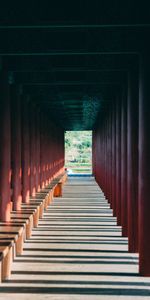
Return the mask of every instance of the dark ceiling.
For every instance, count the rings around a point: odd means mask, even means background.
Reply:
[[[141,7],[126,1],[123,5],[122,1],[74,1],[49,1],[38,4],[30,2],[30,6],[25,3],[13,1],[10,3],[5,2],[0,10],[0,55],[2,58],[2,62],[9,71],[9,76],[13,82],[21,86],[25,94],[30,95],[31,101],[35,102],[40,109],[45,110],[52,119],[66,130],[92,130],[96,122],[114,99],[123,86],[127,84],[127,77],[130,69],[138,70],[138,60],[139,54],[145,46],[147,38],[150,34],[150,12],[148,7],[146,7],[142,1]]]

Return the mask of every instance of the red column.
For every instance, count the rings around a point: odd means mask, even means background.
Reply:
[[[10,201],[10,197],[11,167],[11,145],[10,124],[10,101],[9,86],[7,74],[1,73],[0,76],[0,83],[1,97],[0,118],[0,135],[1,139],[0,152],[0,220],[3,221],[10,221],[10,214],[11,206]]]
[[[104,193],[107,199],[107,142],[106,127],[106,121],[105,119],[104,130]]]
[[[107,129],[106,133],[107,137],[107,148],[106,159],[107,175],[107,197],[110,204],[111,201],[111,181],[110,177],[111,163],[111,158],[110,151],[111,153],[110,137],[110,111],[107,117],[107,126],[106,131]]]
[[[53,155],[52,153],[53,157],[53,178],[55,178],[56,172],[56,151],[55,146],[56,132],[55,128],[53,128],[54,132],[53,137],[52,148],[53,146]]]
[[[105,191],[105,136],[104,123],[103,126],[101,133],[102,131],[101,135],[102,139],[102,149],[103,155],[102,162],[101,166],[102,166],[101,170],[102,174],[102,188],[104,193]],[[100,135],[99,138],[100,140]],[[100,142],[101,144],[101,139]],[[100,185],[100,180],[99,183]]]
[[[48,134],[49,136],[48,127],[48,122],[47,117],[46,115],[45,124],[45,158],[46,174],[46,186],[48,185],[49,181],[49,163],[48,165],[49,159],[49,150],[48,152],[49,148],[49,138]]]
[[[52,125],[51,126],[51,147],[50,151],[51,159],[51,177],[53,180],[54,172],[54,148],[53,141],[54,133],[54,129]]]
[[[116,216],[116,104],[114,100],[114,104],[112,108],[112,201],[113,215]]]
[[[51,182],[52,178],[52,158],[53,160],[52,155],[52,144],[51,146],[52,140],[52,130],[50,122],[48,124],[49,140],[49,149],[48,153],[49,157],[49,184]]]
[[[22,178],[21,159],[21,117],[20,96],[20,92],[18,88],[12,84],[11,89],[11,131],[12,135],[11,142],[11,148],[12,178],[12,187],[13,191],[12,192],[13,210],[19,210],[21,209],[22,195],[22,191],[21,182]]]
[[[128,101],[127,124],[127,133],[128,131],[127,139],[127,185],[128,217],[128,229],[129,251],[132,252],[138,252],[138,193],[137,195],[138,189],[138,89],[137,72],[130,71],[129,75],[128,86]]]
[[[30,195],[34,197],[36,193],[36,137],[35,120],[35,108],[30,102],[30,171],[31,169],[30,176]]]
[[[108,155],[107,157],[108,153],[108,138],[107,134],[108,136],[107,127],[107,121],[105,118],[105,124],[104,129],[105,133],[104,137],[105,141],[105,160],[104,158],[105,165],[104,169],[105,175],[105,185],[104,190],[105,196],[108,200],[108,165],[107,163],[108,159]]]
[[[65,134],[64,129],[62,129],[61,136],[62,136],[61,143],[61,150],[62,148],[61,153],[61,159],[62,163],[61,164],[63,173],[65,170]]]
[[[95,131],[92,131],[92,173],[95,177],[96,173],[96,165],[95,167],[96,159],[96,153],[95,149],[96,145],[96,140],[95,142],[96,138],[95,135]]]
[[[118,98],[116,104],[116,208],[117,224],[120,225],[121,225],[121,111],[120,98]]]
[[[44,188],[45,186],[45,159],[44,161],[45,157],[45,143],[44,128],[44,117],[42,113],[41,112],[40,121],[40,150],[41,148],[40,155],[40,164],[41,174],[40,178],[41,184],[41,188]]]
[[[36,171],[37,169],[36,176],[36,190],[39,191],[40,191],[41,187],[40,176],[40,114],[38,109],[36,112]]]
[[[128,235],[127,228],[127,97],[126,92],[124,87],[122,98],[121,113],[121,218],[122,230],[122,234],[123,236],[127,236]]]
[[[140,79],[139,86],[140,84],[139,103],[139,270],[141,275],[146,276],[150,276],[150,110],[149,106],[150,100],[150,89],[149,85],[150,71],[150,62],[149,53],[147,54],[141,55],[140,62]]]
[[[22,200],[24,203],[28,203],[29,202],[30,190],[30,146],[29,127],[29,113],[28,100],[27,96],[23,95],[22,98],[22,148],[21,146],[22,154]]]
[[[110,202],[109,200],[111,207],[112,205],[112,115],[111,106],[110,108],[109,116],[108,131],[108,149],[109,149],[108,153],[109,157],[108,164],[109,172],[108,177],[109,175],[109,196]]]

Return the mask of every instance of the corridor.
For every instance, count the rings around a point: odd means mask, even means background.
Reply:
[[[43,219],[40,219],[38,228],[33,229],[31,238],[24,243],[24,248],[23,255],[16,257],[12,266],[12,274],[10,280],[1,284],[0,291],[0,299],[60,299],[85,299],[145,299],[149,299],[150,295],[150,278],[146,277],[140,277],[138,273],[138,256],[128,252],[128,242],[126,237],[122,237],[121,227],[116,225],[116,219],[113,214],[109,204],[93,177],[70,177],[64,186],[62,198],[54,198],[53,202],[44,214]]]

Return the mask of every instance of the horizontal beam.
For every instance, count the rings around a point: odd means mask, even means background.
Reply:
[[[79,68],[73,68],[69,67],[71,68],[53,68],[45,70],[35,70],[31,69],[27,70],[13,70],[13,73],[19,73],[19,77],[22,73],[27,75],[28,77],[28,74],[33,73],[39,74],[48,73],[52,74],[53,73],[81,73],[79,72],[88,73],[86,72],[91,73],[89,72],[96,73],[103,73],[112,72],[117,73],[122,72],[126,72],[129,70],[126,68],[108,68],[104,69],[100,68]]]
[[[73,60],[71,56],[58,56],[54,57],[44,56],[8,56],[2,58],[2,63],[7,70],[13,72],[25,72],[29,71],[36,72],[46,71],[50,72],[53,70],[62,69],[67,70],[71,68],[72,70],[79,69],[99,69],[103,70],[108,69],[127,69],[131,66],[137,64],[138,55],[121,55],[123,54],[117,55],[101,55],[95,56],[74,56]]]
[[[80,94],[79,92],[79,95],[75,98],[67,98],[67,95],[64,94],[61,98],[60,100],[59,97],[57,94],[54,96],[52,96],[46,97],[46,100],[41,97],[40,99],[40,96],[38,100],[37,97],[35,100],[37,104],[44,104],[58,106],[63,105],[69,107],[67,106],[71,106],[72,107],[77,105],[79,108],[82,105],[85,94],[85,93]],[[101,93],[95,93],[94,95],[92,94],[93,95],[88,94],[88,97],[95,97],[101,102],[103,102],[104,101],[102,97]],[[105,102],[110,100],[110,97],[105,97]],[[71,96],[73,97],[73,95]]]
[[[68,72],[64,74],[58,74],[54,76],[54,74],[50,73],[15,73],[14,76],[14,82],[17,84],[22,84],[26,85],[31,84],[36,84],[43,85],[41,84],[48,85],[56,85],[62,82],[62,84],[70,84],[76,82],[84,81],[86,79],[88,83],[93,82],[103,82],[108,81],[113,82],[115,81],[120,82],[124,81],[127,77],[127,71],[126,73],[110,71],[111,72],[102,72],[102,71],[97,73],[95,72],[87,72],[83,73],[83,72],[79,73],[75,72],[75,73],[71,72],[71,73]]]
[[[58,82],[42,83],[25,83],[22,85],[27,86],[36,86],[40,87],[51,86],[78,86],[83,85],[87,86],[91,85],[98,86],[105,85],[103,86],[108,85],[118,85],[121,83],[118,81],[112,81],[98,82],[82,81],[58,81]]]
[[[53,97],[57,97],[55,96],[61,97],[61,100],[65,99],[69,95],[76,95],[76,97],[82,97],[86,95],[103,97],[103,96],[107,97],[111,95],[112,98],[114,94],[116,91],[116,87],[118,90],[118,85],[98,85],[100,86],[90,85],[87,86],[83,85],[65,86],[63,85],[59,86],[59,90],[56,91],[56,88],[52,86],[45,85],[45,86],[36,85],[24,86],[23,89],[24,93],[27,94],[40,98],[45,99],[50,99]],[[108,87],[108,86],[109,86],[109,90]]]
[[[72,100],[70,100],[67,104],[67,102],[63,100],[64,101],[53,100],[55,101],[39,101],[35,102],[43,105],[48,105],[48,106],[60,108],[62,106],[69,108],[74,108],[72,109],[78,108],[79,110],[81,106],[82,108],[82,101],[84,100],[77,100],[75,104],[72,104]]]
[[[72,29],[65,31],[55,30],[57,31],[52,31],[46,28],[42,29],[26,28],[0,27],[0,55],[3,56],[50,56],[73,56],[84,55],[117,54],[135,54],[139,52],[143,46],[145,47],[147,42],[147,38],[150,34],[150,27],[136,27],[138,26],[129,28],[130,27],[99,28],[99,30],[96,28],[85,30],[86,29],[77,31]]]
[[[0,26],[0,30],[9,29],[14,30],[14,29],[18,30],[23,29],[32,29],[36,30],[41,29],[46,30],[44,29],[51,30],[60,30],[65,29],[63,30],[72,29],[78,30],[83,29],[103,29],[107,29],[114,28],[112,29],[123,28],[129,28],[127,29],[134,28],[150,28],[150,24],[142,23],[143,24],[138,23],[136,24],[57,24],[39,25],[2,25]]]
[[[38,52],[26,51],[26,52],[18,50],[10,51],[7,49],[4,51],[3,52],[0,48],[0,56],[22,56],[26,57],[31,56],[90,56],[109,55],[121,55],[119,54],[128,55],[136,55],[140,53],[137,50],[129,51],[120,50],[116,51],[109,51],[108,49],[105,51],[63,51],[65,50],[58,51],[60,50],[52,51],[48,50],[45,52]]]

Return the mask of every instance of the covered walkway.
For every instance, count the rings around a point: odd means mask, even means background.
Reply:
[[[38,228],[34,229],[31,239],[25,242],[24,247],[23,255],[16,258],[13,264],[11,278],[6,283],[2,283],[0,289],[0,299],[61,299],[92,299],[135,299],[135,295],[140,299],[149,299],[150,295],[150,278],[146,278],[138,276],[138,255],[129,253],[128,252],[127,238],[122,237],[121,227],[116,225],[116,219],[113,215],[107,200],[95,181],[93,177],[71,177],[67,182],[65,186],[62,198],[54,198],[53,202],[45,213],[43,219],[40,220]]]
[[[28,294],[37,291],[36,298],[49,298],[48,292],[55,295],[58,300],[62,292],[64,299],[76,297],[86,299],[107,295],[111,299],[120,295],[130,298],[148,296],[150,275],[150,101],[150,16],[149,3],[117,0],[95,1],[63,1],[55,0],[30,3],[23,1],[1,1],[0,8],[0,282],[0,298],[9,297],[14,291],[13,298],[20,294],[25,300]],[[61,189],[66,179],[64,147],[64,133],[71,130],[92,130],[92,153],[93,179],[70,179],[64,189],[63,198],[57,199],[52,203],[53,196],[61,196]],[[11,262],[14,258],[13,269],[11,271]]]

